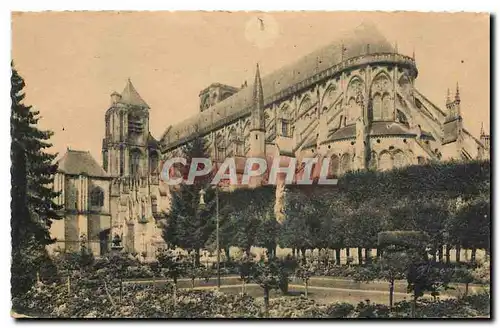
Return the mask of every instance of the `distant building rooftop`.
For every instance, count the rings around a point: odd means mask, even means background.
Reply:
[[[362,24],[355,29],[348,32],[328,45],[305,56],[293,63],[264,76],[262,80],[263,91],[266,105],[272,96],[345,60],[369,53],[394,53],[395,49],[387,39],[379,33],[375,26],[368,24]],[[227,99],[218,103],[207,110],[170,127],[162,136],[161,141],[166,144],[171,144],[182,138],[187,138],[197,130],[224,124],[245,114],[245,110],[252,104],[252,96],[253,86],[241,90]]]
[[[58,170],[63,173],[73,175],[79,175],[83,174],[92,177],[110,177],[109,175],[98,163],[91,155],[89,151],[84,151],[74,150],[68,149],[66,153],[58,162]]]

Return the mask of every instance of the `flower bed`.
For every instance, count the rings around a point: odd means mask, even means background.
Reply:
[[[121,285],[117,283],[106,283],[95,281],[82,281],[69,287],[64,284],[38,284],[22,297],[13,300],[14,308],[16,312],[35,317],[58,318],[259,318],[264,317],[263,308],[263,300],[246,295],[232,295],[214,291],[196,290],[175,290],[172,284],[160,286],[148,285]],[[360,302],[357,306],[347,303],[322,304],[303,297],[284,296],[270,300],[269,317],[274,318],[410,318],[410,303],[405,301],[395,303],[394,309],[391,313],[386,305],[375,304],[368,301]],[[433,301],[423,299],[418,302],[416,316],[420,318],[461,318],[488,317],[490,312],[490,296],[487,292],[462,298]]]

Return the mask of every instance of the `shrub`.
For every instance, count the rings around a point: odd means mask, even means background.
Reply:
[[[360,302],[356,307],[354,316],[358,318],[389,318],[389,309],[386,305],[376,304],[372,304],[368,299],[364,302]]]
[[[339,303],[331,304],[327,307],[326,312],[327,317],[332,318],[346,318],[350,316],[354,312],[355,308],[352,304],[343,302],[345,303]]]

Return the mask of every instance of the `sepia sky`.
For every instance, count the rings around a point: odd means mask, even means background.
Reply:
[[[337,36],[365,21],[372,22],[391,43],[397,42],[399,52],[411,56],[414,49],[419,75],[416,81],[416,88],[442,109],[448,87],[454,92],[457,80],[460,86],[464,124],[471,133],[478,138],[481,124],[489,131],[490,77],[489,15],[477,14],[317,12],[256,13],[196,12],[43,12],[39,13],[12,13],[12,57],[16,67],[26,82],[26,103],[33,105],[42,114],[41,127],[54,131],[54,150],[62,154],[67,148],[87,150],[101,163],[101,145],[104,134],[104,115],[110,103],[110,94],[114,91],[122,92],[129,77],[143,98],[150,106],[150,128],[153,135],[158,139],[167,127],[199,112],[198,93],[212,82],[219,82],[239,87],[245,80],[252,84],[256,62],[260,62],[261,74],[265,75],[335,40]],[[260,28],[258,17],[266,24],[263,32]]]

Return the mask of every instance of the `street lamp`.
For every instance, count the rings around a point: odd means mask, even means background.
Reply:
[[[217,263],[216,267],[217,271],[217,288],[220,289],[220,284],[221,286],[220,279],[220,252],[219,231],[219,190],[217,186],[213,186],[215,187],[216,197],[216,241]],[[199,193],[200,195],[200,199],[199,203],[201,207],[206,205],[204,198],[205,192],[206,194],[205,190],[201,189]]]

